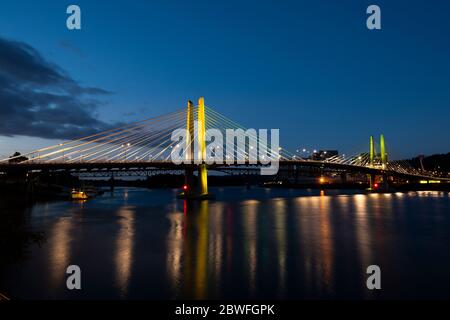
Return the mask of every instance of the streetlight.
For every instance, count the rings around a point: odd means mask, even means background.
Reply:
[[[132,144],[128,143],[126,144],[122,144],[121,147],[124,148],[125,148],[124,154],[125,158],[124,156],[124,161],[128,160],[127,159],[127,153],[128,147]]]

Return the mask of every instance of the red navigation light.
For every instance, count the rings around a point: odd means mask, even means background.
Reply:
[[[184,185],[183,188],[184,191],[187,191],[188,187],[187,185]]]
[[[374,183],[374,185],[373,185],[375,189],[378,188],[379,184],[378,186],[378,183]]]

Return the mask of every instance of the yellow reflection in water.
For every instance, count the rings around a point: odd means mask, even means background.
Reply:
[[[131,271],[133,260],[133,256],[134,234],[135,234],[134,225],[135,215],[132,207],[126,206],[121,208],[117,214],[120,218],[119,223],[119,231],[116,240],[115,267],[116,283],[121,292],[122,297],[126,295],[128,288]]]
[[[218,290],[218,284],[222,280],[220,276],[222,267],[223,239],[223,203],[210,203],[207,201],[183,201],[183,213],[176,212],[167,216],[170,221],[170,227],[167,239],[167,273],[175,292],[175,298],[181,294],[186,297],[197,299],[204,299],[212,295],[209,290],[214,287]]]
[[[206,298],[206,286],[207,274],[208,232],[208,201],[201,201],[199,205],[199,214],[197,220],[198,232],[197,249],[196,253],[197,259],[196,264],[194,290],[196,299],[202,299]]]

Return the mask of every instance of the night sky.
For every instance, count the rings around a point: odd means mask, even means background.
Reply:
[[[249,128],[280,128],[280,144],[290,149],[337,149],[346,154],[368,151],[369,134],[385,134],[389,153],[395,159],[450,151],[450,0],[425,1],[330,1],[171,1],[47,1],[2,0],[0,7],[0,155],[5,156],[17,150],[23,152],[125,123],[184,108],[187,100],[205,96],[206,105]],[[66,28],[66,7],[71,4],[80,5],[82,13],[82,30],[72,32]],[[371,31],[366,28],[366,7],[371,4],[380,5],[382,13],[382,30]]]

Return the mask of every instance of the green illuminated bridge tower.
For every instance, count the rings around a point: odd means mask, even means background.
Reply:
[[[388,163],[388,159],[386,149],[384,134],[380,134],[380,154],[377,154],[376,151],[375,144],[373,136],[370,136],[370,147],[369,166],[375,168],[380,168],[383,174],[383,170],[386,170]],[[375,190],[381,187],[385,189],[389,188],[388,187],[388,182],[387,175],[384,174],[380,175],[376,175],[372,174],[369,175],[370,183],[370,189]]]

